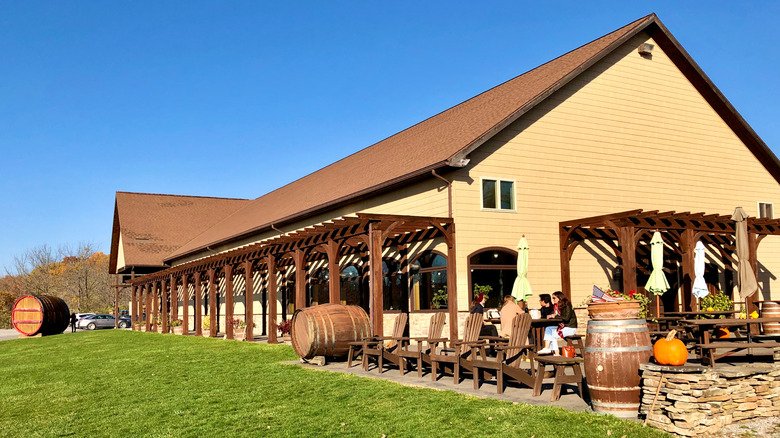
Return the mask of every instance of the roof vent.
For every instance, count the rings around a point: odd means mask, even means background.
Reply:
[[[642,56],[652,56],[652,52],[654,49],[654,45],[649,43],[643,43],[639,45],[638,49],[638,53]]]

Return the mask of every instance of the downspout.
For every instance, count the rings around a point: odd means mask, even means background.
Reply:
[[[274,224],[271,224],[270,226],[272,230],[276,231],[280,233],[280,235],[284,235],[285,233],[279,229],[274,226]]]
[[[435,169],[431,170],[433,176],[443,181],[447,184],[448,188],[448,202],[449,214],[449,218],[453,218],[452,199],[452,182],[443,177],[438,174],[437,174]]]

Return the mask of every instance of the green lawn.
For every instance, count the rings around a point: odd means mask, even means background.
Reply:
[[[650,428],[609,417],[465,396],[451,392],[405,387],[393,383],[281,364],[280,362],[298,358],[290,347],[115,330],[100,331],[0,342],[0,437],[74,436],[85,437],[190,436],[194,437],[229,436],[383,436],[438,436],[607,437],[654,437],[667,436]]]

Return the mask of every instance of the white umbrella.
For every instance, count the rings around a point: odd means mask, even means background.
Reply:
[[[705,256],[706,250],[704,244],[700,241],[698,241],[695,247],[695,256],[694,267],[695,277],[692,289],[693,295],[700,299],[708,295],[709,293],[704,277],[705,270],[706,254]]]
[[[526,239],[523,235],[517,247],[518,254],[517,259],[517,276],[513,285],[512,296],[519,300],[525,300],[532,295],[531,285],[527,278],[528,266],[528,255],[529,247]]]
[[[663,272],[663,249],[664,243],[662,238],[660,232],[656,231],[653,236],[650,243],[651,247],[651,260],[652,270],[647,283],[645,289],[657,295],[662,294],[669,290],[670,287],[666,278]]]

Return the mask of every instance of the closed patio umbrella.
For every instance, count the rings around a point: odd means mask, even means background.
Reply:
[[[651,259],[652,271],[646,284],[645,289],[657,295],[662,294],[669,290],[670,287],[666,278],[663,272],[663,249],[664,243],[662,238],[660,232],[656,231],[653,235],[650,243],[651,247]]]
[[[749,255],[749,249],[747,223],[746,221],[747,215],[741,207],[737,207],[732,217],[735,222],[736,251],[738,259],[738,283],[740,296],[743,300],[753,295],[758,289],[756,277],[750,264]]]
[[[517,259],[517,276],[513,285],[512,296],[519,300],[525,300],[532,295],[531,285],[527,278],[528,266],[528,255],[529,247],[526,239],[523,235],[517,247],[518,254]]]
[[[693,295],[700,299],[710,294],[704,278],[706,258],[706,250],[704,244],[700,241],[698,241],[695,247],[694,269],[695,277],[692,289]]]

